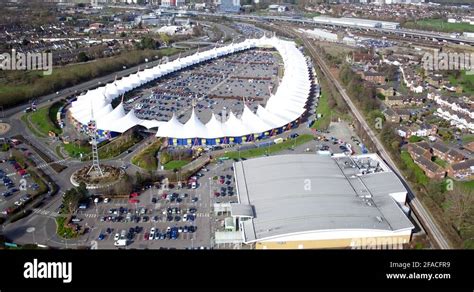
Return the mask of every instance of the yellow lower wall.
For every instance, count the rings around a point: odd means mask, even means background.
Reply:
[[[371,249],[391,247],[396,248],[400,247],[404,243],[409,243],[412,236],[408,235],[406,236],[380,237],[368,238],[356,238],[344,239],[322,240],[297,241],[277,242],[258,242],[254,245],[256,249],[313,249],[336,248]],[[351,243],[357,246],[351,246]]]

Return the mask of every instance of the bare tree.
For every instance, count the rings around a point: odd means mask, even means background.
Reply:
[[[462,228],[464,224],[472,218],[474,214],[474,194],[472,189],[470,188],[455,187],[453,191],[447,192],[446,196],[445,209],[449,218],[452,220],[453,224],[458,231]]]

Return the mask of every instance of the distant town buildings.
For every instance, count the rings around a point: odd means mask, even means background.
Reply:
[[[219,10],[221,12],[236,13],[240,11],[240,0],[222,0],[220,1]]]
[[[318,16],[313,18],[314,22],[325,25],[348,26],[371,28],[399,29],[400,28],[400,24],[396,22],[392,22],[375,20],[364,19],[358,18],[350,18],[348,17],[338,18],[322,16]]]
[[[162,0],[161,3],[161,7],[180,7],[185,5],[185,0]]]

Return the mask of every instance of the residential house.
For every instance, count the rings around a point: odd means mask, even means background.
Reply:
[[[381,94],[385,96],[386,97],[390,97],[395,95],[396,93],[394,88],[392,87],[394,86],[385,85],[381,85],[376,88],[376,92]]]
[[[449,147],[443,143],[439,141],[438,141],[433,144],[432,148],[433,152],[433,155],[439,157],[439,158],[448,162],[451,164],[461,162],[465,160],[466,160],[465,156],[461,153],[455,149]]]
[[[372,52],[369,51],[368,53],[358,52],[353,51],[351,56],[349,56],[349,62],[352,63],[364,63],[364,64],[373,60],[374,57]]]
[[[397,96],[386,96],[385,101],[386,104],[390,106],[414,105],[419,106],[425,103],[425,98],[421,96],[403,96],[399,95]]]
[[[360,73],[363,80],[371,82],[377,84],[386,84],[385,75],[372,69],[368,71],[364,71]]]
[[[384,114],[386,120],[392,123],[399,123],[401,120],[400,116],[392,109],[388,107],[383,111],[383,115]]]
[[[422,156],[418,156],[420,157],[413,158],[414,162],[425,172],[426,176],[432,179],[437,179],[439,180],[444,178],[446,174],[446,172],[442,167],[428,159]]]
[[[414,160],[415,159],[421,157],[431,160],[432,154],[431,156],[430,148],[429,144],[426,142],[420,142],[418,143],[411,143],[407,145],[408,152]]]
[[[408,121],[411,117],[411,113],[410,111],[406,109],[394,108],[393,111],[399,116],[402,121]]]
[[[395,106],[399,106],[403,105],[404,101],[404,97],[400,95],[385,95],[385,101],[384,99],[385,104],[391,107]]]
[[[453,178],[458,179],[474,180],[474,159],[470,159],[463,162],[452,164],[449,166],[448,171],[448,175]]]
[[[469,143],[465,145],[464,144],[464,148],[471,152],[472,153],[474,153],[474,141]]]

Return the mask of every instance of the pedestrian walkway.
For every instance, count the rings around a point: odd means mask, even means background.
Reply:
[[[47,210],[36,208],[34,208],[33,211],[34,214],[42,215],[43,216],[53,217],[54,218],[59,216],[59,214],[55,212]]]
[[[43,169],[49,166],[49,165],[54,163],[59,164],[66,162],[66,161],[70,159],[61,159],[63,160],[59,160],[51,163],[44,163],[37,165],[37,167],[35,168],[42,169]]]

